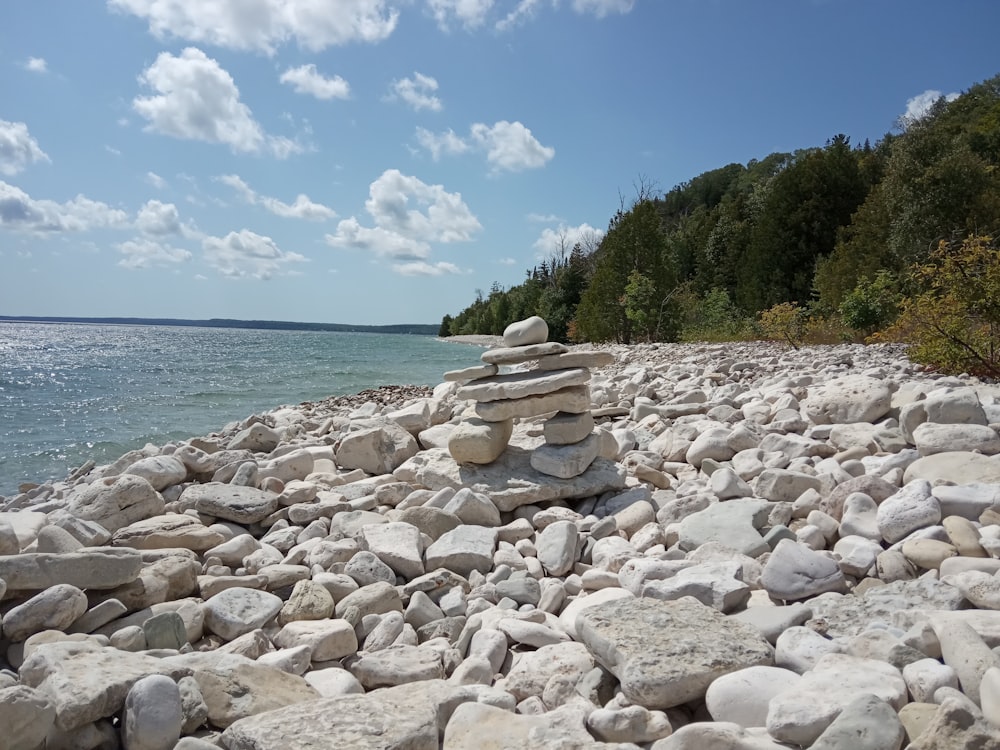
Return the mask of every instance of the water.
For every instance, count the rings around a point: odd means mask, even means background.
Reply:
[[[104,464],[135,448],[211,433],[236,420],[284,405],[318,400],[387,384],[436,385],[445,371],[479,364],[480,349],[415,335],[144,326],[12,323],[0,322],[0,495],[14,495],[20,482],[61,479],[89,458]]]

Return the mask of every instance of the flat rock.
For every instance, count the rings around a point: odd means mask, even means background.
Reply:
[[[386,422],[379,426],[353,431],[343,438],[336,450],[336,463],[341,467],[347,469],[360,469],[369,474],[378,475],[389,474],[405,461],[415,455],[420,450],[416,440],[411,434],[394,422]]]
[[[208,710],[208,720],[214,726],[224,728],[241,719],[295,704],[315,701],[320,696],[303,678],[235,654],[217,652],[195,652],[166,657],[160,661],[192,674],[197,683]]]
[[[950,451],[973,451],[987,455],[1000,454],[1000,435],[987,425],[971,424],[940,424],[932,422],[924,422],[913,431],[913,441],[922,457]]]
[[[575,350],[566,353],[547,355],[539,358],[536,362],[536,367],[541,370],[553,370],[574,367],[602,368],[614,363],[616,357],[611,352],[592,350]]]
[[[503,399],[519,399],[531,396],[545,395],[568,387],[586,384],[590,379],[589,369],[577,367],[550,371],[534,370],[526,372],[507,373],[470,381],[455,392],[458,399],[470,399],[480,402],[488,402]]]
[[[474,408],[475,414],[484,420],[496,422],[514,418],[528,418],[554,412],[582,413],[590,410],[590,393],[587,385],[574,385],[554,392],[514,399],[503,399],[487,402],[477,402]]]
[[[208,600],[202,605],[206,627],[212,632],[229,641],[259,628],[271,621],[282,610],[283,602],[279,597],[269,592],[248,588],[234,587],[225,590]]]
[[[162,497],[144,477],[126,474],[100,479],[78,490],[70,498],[66,506],[66,511],[75,517],[96,522],[112,533],[136,521],[164,513],[164,502]]]
[[[489,377],[497,374],[500,371],[497,365],[484,364],[463,369],[445,372],[442,379],[447,382],[463,382],[480,378]]]
[[[511,445],[495,463],[484,466],[458,464],[446,451],[432,449],[419,453],[394,472],[395,477],[403,481],[409,481],[436,491],[448,487],[456,489],[466,487],[488,496],[501,512],[512,510],[519,506],[556,500],[589,497],[625,488],[625,468],[604,458],[597,458],[585,473],[570,480],[563,480],[540,473],[530,466],[530,451]]]
[[[594,741],[585,724],[586,713],[582,709],[567,706],[535,715],[513,713],[504,709],[482,703],[469,702],[458,705],[446,728],[442,746],[443,750],[466,750],[473,747],[479,750],[534,750],[545,747],[578,748],[585,750],[589,748],[615,747]]]
[[[464,700],[474,700],[474,696],[439,680],[380,689],[366,694],[351,694],[313,700],[245,718],[230,725],[223,734],[222,741],[227,750],[286,750],[289,746],[289,728],[294,727],[295,748],[349,748],[353,750],[385,750],[389,748],[420,750],[439,748],[439,738],[452,707]]]
[[[466,577],[474,570],[484,573],[489,572],[493,565],[493,554],[496,546],[498,533],[497,528],[471,525],[463,525],[445,533],[426,549],[425,554],[426,569],[445,568]]]
[[[577,629],[582,641],[593,654],[595,659],[619,679],[624,695],[633,703],[652,709],[663,709],[683,704],[703,697],[710,684],[718,677],[750,666],[770,666],[775,652],[755,627],[733,620],[689,597],[675,601],[659,601],[647,599],[621,599],[586,609],[578,616]]]
[[[682,520],[678,531],[680,548],[686,550],[693,550],[709,542],[716,542],[751,557],[759,556],[770,549],[757,529],[766,524],[770,511],[770,504],[764,500],[744,499],[736,499],[724,502],[713,503],[703,510],[691,514]]]
[[[815,424],[830,424],[863,422],[874,423],[887,413],[891,406],[891,391],[886,382],[863,375],[847,375],[821,384],[811,388],[808,397],[802,404],[803,412]]]
[[[909,465],[904,472],[904,482],[909,483],[920,478],[931,482],[942,481],[958,485],[967,484],[1000,484],[1000,459],[972,452],[958,451],[948,451],[920,458]]]
[[[103,590],[112,589],[135,579],[143,565],[141,554],[137,550],[106,547],[88,547],[72,553],[27,553],[0,557],[0,577],[11,590],[41,590],[60,583],[70,584],[82,589],[92,589]]]
[[[567,353],[569,349],[565,345],[555,342],[540,343],[513,347],[499,347],[488,350],[481,355],[481,360],[486,364],[507,365],[517,364],[534,360],[547,355]]]
[[[905,731],[895,709],[882,699],[870,694],[860,696],[845,706],[842,712],[827,728],[811,746],[811,750],[840,750],[849,747],[853,750],[899,750],[905,738]]]
[[[189,470],[179,458],[169,455],[145,457],[131,464],[120,473],[127,475],[133,475],[145,478],[156,491],[161,491],[171,486],[185,481]]]
[[[89,642],[58,642],[39,646],[26,658],[19,671],[21,683],[46,695],[55,706],[57,726],[65,731],[71,731],[119,712],[131,687],[140,679],[150,674],[163,674],[175,680],[191,674],[192,670],[187,667],[149,656],[125,652],[111,647],[101,647]]]
[[[116,547],[130,547],[143,550],[173,548],[184,548],[199,552],[203,552],[224,542],[225,538],[221,533],[205,526],[196,518],[182,514],[167,514],[138,521],[117,530],[112,536],[110,544]]]
[[[279,507],[279,495],[252,487],[210,482],[210,483],[189,485],[182,493],[179,502],[189,506],[206,515],[240,524],[250,524],[262,521]]]
[[[373,652],[362,652],[354,659],[348,660],[347,665],[349,670],[367,690],[402,685],[432,679],[442,679],[445,675],[440,655],[430,649],[407,645],[395,645],[388,648]]]

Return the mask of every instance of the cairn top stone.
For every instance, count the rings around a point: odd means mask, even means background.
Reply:
[[[547,322],[539,316],[532,316],[523,320],[514,322],[507,326],[503,333],[503,344],[508,347],[516,347],[534,344],[541,344],[547,341],[549,332]]]

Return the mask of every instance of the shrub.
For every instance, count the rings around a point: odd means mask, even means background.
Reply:
[[[942,241],[925,262],[912,266],[909,277],[914,293],[901,301],[899,317],[889,329],[872,337],[877,340],[895,340],[910,344],[909,358],[948,373],[968,373],[1000,378],[1000,250],[991,236],[971,236],[959,243]]]
[[[844,323],[865,335],[869,335],[891,324],[898,314],[900,296],[895,287],[895,281],[888,271],[880,270],[872,281],[865,277],[845,297],[838,310]]]
[[[759,327],[765,339],[785,341],[797,350],[801,346],[806,331],[807,317],[806,311],[796,303],[790,302],[786,302],[777,304],[766,310],[760,312],[758,316]]]

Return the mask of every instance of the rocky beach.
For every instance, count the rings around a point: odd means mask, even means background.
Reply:
[[[503,337],[466,341],[483,347],[482,365],[443,374],[436,388],[391,386],[260,413],[208,435],[134,451],[107,465],[84,464],[63,481],[30,486],[0,502],[0,749],[211,750],[513,748],[704,750],[1000,748],[1000,384],[927,372],[895,345],[788,347],[764,342],[568,346],[548,341],[544,320],[531,319],[512,325]]]

